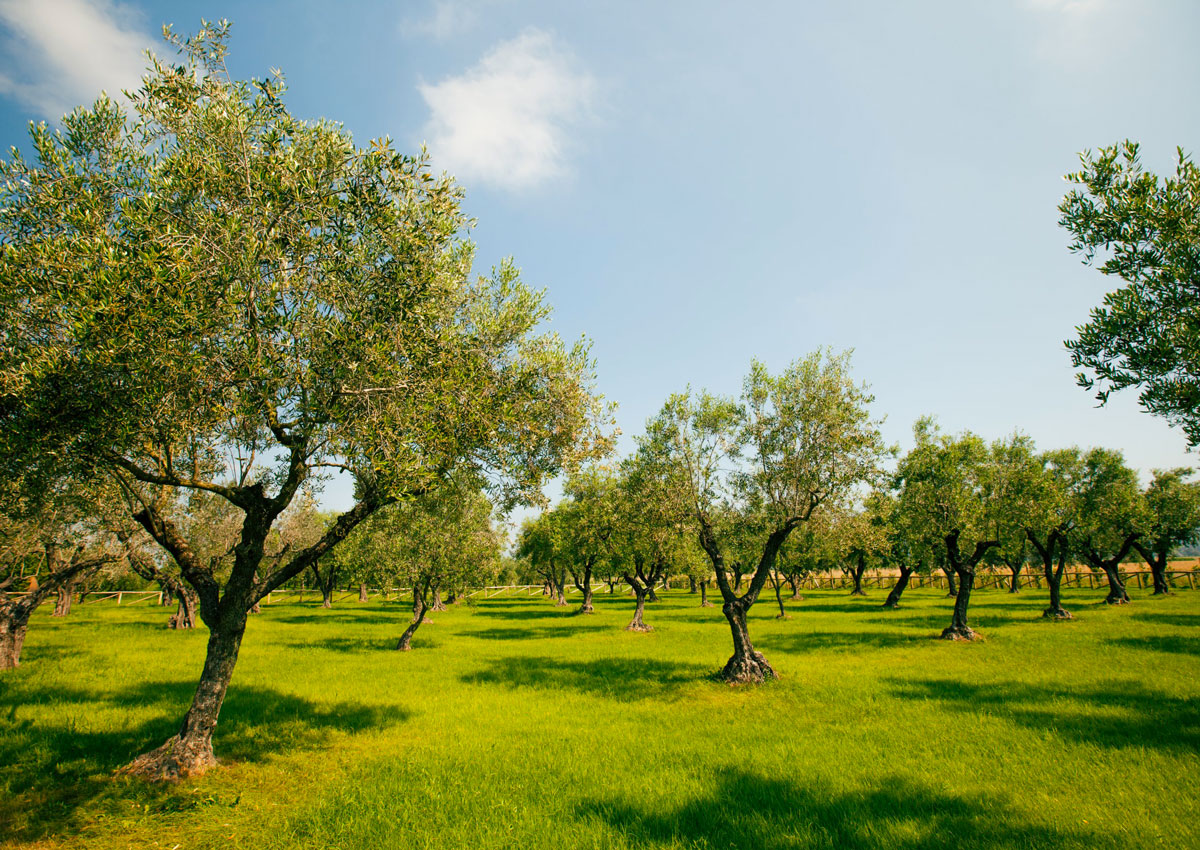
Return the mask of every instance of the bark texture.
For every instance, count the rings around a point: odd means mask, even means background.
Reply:
[[[720,680],[730,684],[755,684],[778,678],[776,673],[762,654],[756,651],[752,645],[746,624],[746,611],[739,599],[723,604],[722,610],[730,626],[734,645],[734,652],[718,675]]]
[[[138,757],[125,768],[122,772],[154,780],[175,780],[202,774],[218,764],[213,752],[212,740],[219,715],[237,659],[246,623],[245,613],[228,621],[219,623],[210,632],[205,663],[192,704],[184,718],[179,733],[159,747]]]

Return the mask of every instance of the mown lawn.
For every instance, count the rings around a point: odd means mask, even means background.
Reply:
[[[252,621],[217,733],[222,768],[201,779],[164,787],[111,776],[117,767],[171,734],[186,708],[202,661],[205,635],[167,632],[165,608],[86,605],[56,622],[46,606],[34,617],[20,670],[0,675],[0,845],[19,847],[96,847],[563,848],[1200,848],[1200,591],[1154,600],[1142,592],[1124,609],[1101,606],[1102,592],[1069,590],[1065,603],[1078,617],[1068,624],[1041,621],[1044,593],[976,592],[973,623],[988,639],[970,646],[934,640],[950,614],[940,590],[912,590],[901,611],[882,611],[883,591],[859,600],[841,591],[811,592],[780,622],[767,598],[752,611],[752,636],[783,678],[765,687],[732,689],[707,679],[730,654],[730,635],[718,609],[700,610],[696,596],[674,591],[646,611],[653,634],[626,633],[632,598],[598,594],[596,616],[581,617],[540,598],[487,600],[439,614],[418,632],[411,654],[391,651],[409,612],[397,604],[343,602],[330,612],[310,604],[272,605]]]

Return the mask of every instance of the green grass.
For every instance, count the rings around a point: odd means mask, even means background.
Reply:
[[[674,592],[646,610],[653,634],[625,633],[633,600],[599,594],[596,616],[575,616],[541,598],[487,600],[437,615],[417,633],[411,654],[391,651],[408,616],[405,606],[346,602],[329,612],[307,604],[274,605],[252,620],[217,733],[218,770],[192,782],[157,786],[111,775],[116,768],[171,734],[186,708],[202,661],[205,635],[167,632],[164,608],[86,605],[57,622],[46,607],[34,617],[20,670],[0,675],[0,845],[60,847],[594,848],[1200,848],[1200,592],[1154,600],[1142,594],[1124,609],[1101,606],[1102,591],[1070,591],[1066,603],[1078,620],[1062,624],[1040,620],[1043,593],[976,592],[971,622],[988,640],[967,646],[933,639],[949,620],[949,604],[937,590],[912,590],[902,611],[882,611],[883,591],[858,600],[841,591],[811,592],[779,622],[768,599],[752,609],[751,635],[783,678],[764,687],[732,689],[707,678],[730,654],[730,635],[718,609],[700,610],[695,596]]]

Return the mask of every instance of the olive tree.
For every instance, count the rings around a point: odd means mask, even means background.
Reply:
[[[1075,537],[1078,542],[1076,548],[1090,566],[1105,573],[1109,590],[1104,602],[1111,604],[1125,604],[1130,601],[1120,570],[1120,564],[1130,556],[1134,546],[1142,535],[1148,520],[1145,503],[1138,485],[1137,474],[1125,464],[1123,456],[1119,451],[1095,447],[1084,454],[1077,493],[1079,518]]]
[[[1080,386],[1097,390],[1097,399],[1104,404],[1111,392],[1137,387],[1141,404],[1147,411],[1181,427],[1191,447],[1200,444],[1200,288],[1197,284],[1200,256],[1200,168],[1179,148],[1175,175],[1162,178],[1142,168],[1138,144],[1128,141],[1081,155],[1081,170],[1065,177],[1073,186],[1059,206],[1060,224],[1072,235],[1070,250],[1106,275],[1121,279],[1124,285],[1105,295],[1102,306],[1092,309],[1089,321],[1078,328],[1078,337],[1066,343],[1075,366],[1087,370],[1077,375]]]
[[[282,79],[237,81],[225,69],[227,30],[206,25],[193,39],[169,37],[182,56],[176,65],[154,59],[140,89],[132,94],[132,115],[106,97],[64,118],[62,132],[34,127],[32,162],[15,154],[0,166],[0,412],[4,417],[4,450],[38,463],[70,463],[111,476],[140,504],[135,518],[176,563],[199,597],[199,614],[210,635],[196,693],[177,734],[128,768],[151,778],[200,773],[215,764],[211,741],[252,607],[266,594],[308,569],[361,522],[389,502],[433,491],[457,470],[479,471],[502,506],[538,500],[541,482],[589,450],[600,415],[587,349],[536,330],[548,313],[541,294],[524,287],[511,263],[475,279],[460,192],[450,177],[431,174],[424,156],[403,155],[382,139],[361,150],[338,124],[298,120],[288,112]],[[203,492],[232,504],[242,517],[227,576],[199,558],[182,526],[159,510],[149,491],[161,487]],[[298,494],[335,468],[352,477],[355,500],[312,544],[264,565],[271,530]]]
[[[836,354],[817,350],[773,376],[756,360],[745,380],[740,401],[704,393],[673,395],[649,424],[638,451],[658,460],[669,472],[697,530],[700,543],[712,562],[735,649],[719,676],[728,683],[757,682],[777,677],[775,672],[750,641],[746,616],[768,579],[780,548],[794,530],[802,526],[820,505],[844,498],[852,489],[875,476],[884,448],[878,427],[867,409],[873,397],[849,375],[849,353]],[[717,517],[723,505],[755,516],[760,525],[759,554],[748,588],[740,596],[729,580],[726,556],[728,547]]]
[[[1170,593],[1166,561],[1176,548],[1196,541],[1200,536],[1200,483],[1187,481],[1193,472],[1184,467],[1170,470],[1155,470],[1153,479],[1144,492],[1144,501],[1147,513],[1146,535],[1132,544],[1151,569],[1155,595]]]
[[[968,432],[956,437],[941,434],[931,419],[922,417],[914,426],[915,446],[901,461],[897,472],[902,510],[942,540],[946,562],[958,579],[952,622],[941,634],[942,639],[973,640],[978,636],[968,625],[968,608],[978,565],[988,551],[1000,543],[996,539],[984,539],[990,530],[988,513],[991,503],[988,487],[990,455],[987,444],[977,436]],[[974,549],[966,555],[961,547],[974,541]]]

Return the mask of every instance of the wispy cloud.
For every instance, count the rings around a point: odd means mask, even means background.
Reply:
[[[4,28],[0,66],[0,94],[12,97],[46,117],[57,118],[81,103],[91,103],[103,89],[112,95],[138,86],[145,64],[144,50],[155,41],[143,29],[141,17],[129,8],[106,0],[0,0],[0,23]]]
[[[432,112],[424,131],[435,164],[465,181],[479,181],[510,190],[529,189],[566,173],[571,131],[587,113],[594,88],[592,77],[576,68],[574,62],[549,34],[539,30],[529,30],[512,40],[499,44],[463,74],[432,84],[419,84],[419,90]]]
[[[488,0],[435,0],[431,10],[426,17],[404,19],[402,26],[404,31],[432,37],[440,41],[444,41],[475,26],[479,19],[479,7]]]

